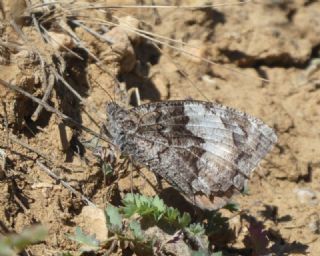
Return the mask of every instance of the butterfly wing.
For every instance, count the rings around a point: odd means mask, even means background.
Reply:
[[[136,130],[127,140],[129,146],[132,152],[127,152],[138,162],[147,166],[177,188],[188,198],[202,208],[215,209],[225,203],[225,197],[229,197],[237,190],[242,190],[246,181],[253,170],[264,156],[268,153],[277,138],[273,130],[259,120],[246,114],[227,107],[212,103],[197,101],[169,101],[142,105],[129,111],[138,118],[138,124]]]

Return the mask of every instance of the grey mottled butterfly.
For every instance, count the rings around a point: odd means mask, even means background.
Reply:
[[[216,209],[222,207],[236,191],[241,191],[253,170],[269,151],[277,139],[273,130],[261,121],[246,114],[224,106],[209,102],[193,101],[167,101],[147,104],[127,110],[114,103],[108,103],[107,108],[107,121],[106,128],[113,143],[119,147],[121,153],[131,156],[134,161],[147,167],[180,191],[190,201],[199,207],[205,209]]]

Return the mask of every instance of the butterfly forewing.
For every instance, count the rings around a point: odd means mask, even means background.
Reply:
[[[273,130],[259,120],[227,107],[208,102],[192,101],[168,101],[164,102],[145,104],[127,111],[120,108],[118,112],[108,113],[110,119],[113,124],[109,124],[113,129],[118,131],[113,134],[113,139],[125,153],[131,155],[135,161],[146,166],[178,189],[188,198],[202,208],[217,208],[216,201],[211,206],[205,201],[194,200],[196,196],[205,196],[212,199],[231,195],[234,189],[241,190],[253,169],[268,152],[276,141],[276,136]],[[123,121],[116,116],[124,112],[127,119]],[[135,124],[128,129],[128,119]]]

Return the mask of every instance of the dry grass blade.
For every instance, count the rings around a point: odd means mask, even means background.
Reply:
[[[51,170],[46,166],[38,160],[36,162],[37,164],[41,169],[42,170],[46,172],[49,176],[58,181],[66,188],[71,191],[74,195],[78,196],[88,205],[95,207],[98,207],[86,197],[76,190],[66,182],[60,178]]]
[[[54,86],[55,80],[52,74],[49,74],[48,81],[48,86],[45,88],[45,92],[43,96],[41,101],[46,103],[49,99],[52,92]],[[38,106],[33,114],[31,118],[34,121],[36,121],[41,113],[43,108],[43,105],[38,105]]]
[[[236,1],[222,2],[210,4],[194,5],[159,5],[155,4],[149,5],[144,4],[142,5],[126,5],[124,4],[114,5],[98,3],[92,3],[90,4],[77,2],[77,6],[73,6],[68,9],[69,11],[73,11],[85,9],[87,10],[90,9],[106,9],[104,8],[110,9],[112,8],[117,9],[124,8],[129,9],[127,8],[144,9],[195,9],[212,8],[223,7],[235,5],[241,5],[246,4],[252,2],[252,0],[244,0],[240,2]]]
[[[144,31],[144,30],[134,28],[129,25],[123,24],[124,23],[118,24],[113,22],[107,21],[100,21],[98,23],[110,26],[115,26],[120,27],[126,31],[135,33],[136,34],[146,39],[158,44],[165,46],[183,54],[184,55],[198,59],[204,62],[215,66],[219,66],[220,68],[236,74],[239,75],[252,78],[263,82],[270,82],[270,80],[261,77],[248,74],[245,74],[237,69],[224,66],[216,62],[206,58],[200,57],[196,55],[191,53],[187,50],[181,48],[171,44],[170,42],[177,43],[186,46],[190,48],[197,49],[196,47],[187,44],[178,40],[173,40],[164,36],[154,34],[154,33]],[[78,20],[79,23],[82,20]],[[160,39],[155,39],[158,38]]]
[[[49,42],[53,41],[54,43],[58,45],[62,48],[70,53],[77,58],[83,61],[83,58],[78,54],[73,51],[69,48],[65,46],[59,42],[49,35],[48,31],[41,25],[40,24],[41,29],[44,33],[41,33],[41,31],[40,32],[43,37],[44,38],[45,38],[47,42]]]
[[[47,155],[43,153],[39,150],[35,148],[32,147],[26,143],[21,141],[22,140],[17,139],[14,135],[10,134],[9,137],[11,141],[22,146],[27,149],[30,150],[30,151],[35,153],[48,161],[53,162],[53,160]]]
[[[77,127],[87,132],[96,137],[100,138],[106,142],[113,145],[110,141],[109,139],[104,136],[102,136],[98,133],[82,125],[68,116],[64,114],[48,104],[35,97],[29,93],[23,90],[17,86],[11,84],[1,79],[0,78],[0,83],[1,85],[10,89],[14,91],[18,92],[32,100],[40,105],[42,105],[47,111],[55,114],[63,120],[67,122],[71,123]]]
[[[97,38],[104,42],[111,44],[115,43],[113,42],[115,41],[111,38],[106,36],[101,36],[101,35],[90,28],[86,26],[80,22],[76,20],[72,20],[72,21],[74,24],[79,26],[83,28],[84,30],[93,35]]]

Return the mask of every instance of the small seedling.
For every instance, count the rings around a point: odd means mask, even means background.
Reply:
[[[157,196],[152,197],[136,194],[127,194],[122,201],[123,205],[119,207],[114,206],[110,204],[106,207],[105,211],[106,223],[110,234],[107,241],[98,241],[94,236],[85,234],[80,228],[76,229],[75,235],[68,235],[69,239],[81,244],[80,252],[91,251],[103,251],[107,250],[109,246],[115,242],[121,247],[129,247],[140,255],[142,252],[149,255],[153,254],[155,250],[159,250],[168,241],[160,241],[156,235],[151,235],[146,233],[146,228],[158,226],[158,228],[165,226],[171,228],[172,234],[179,232],[183,233],[187,232],[189,237],[193,236],[199,239],[205,234],[205,228],[199,223],[191,223],[191,216],[187,213],[182,214],[175,208],[169,207]],[[141,223],[148,223],[147,227]]]

